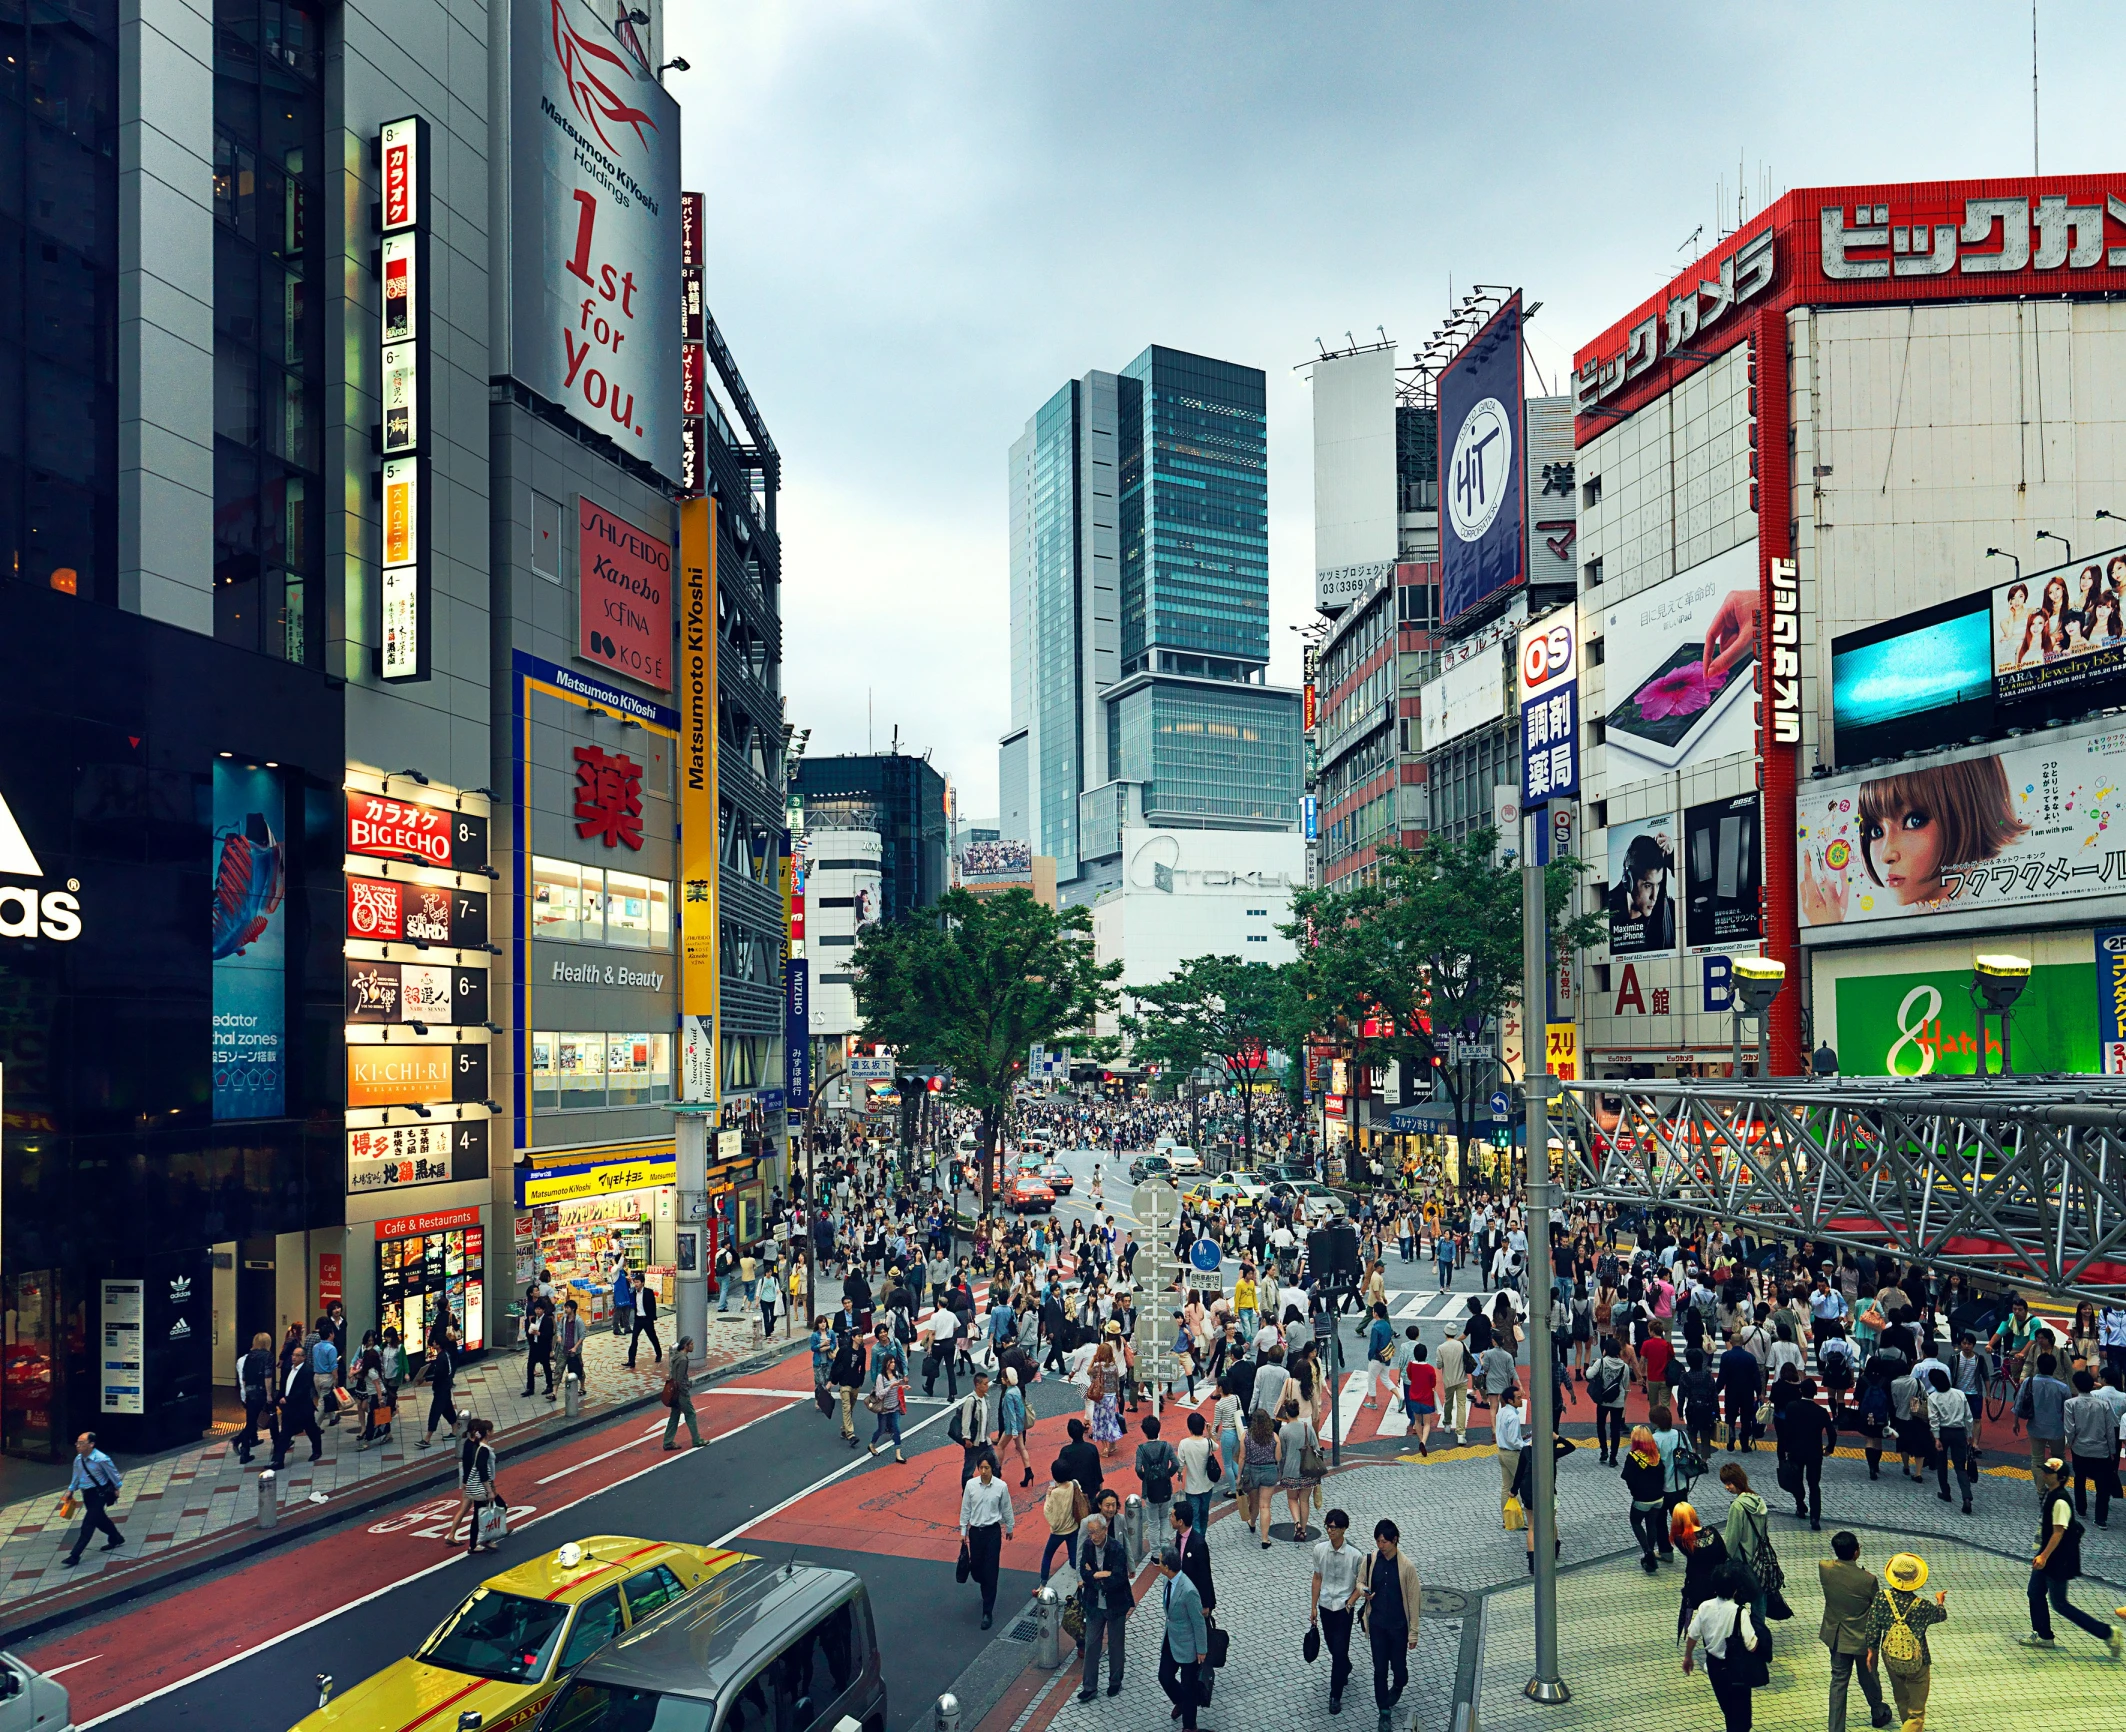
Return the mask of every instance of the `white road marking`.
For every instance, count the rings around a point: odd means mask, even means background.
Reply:
[[[796,1493],[748,1519],[710,1543],[718,1547],[726,1546],[750,1529],[770,1519],[870,1462],[874,1458],[861,1449],[853,1459]],[[911,1426],[904,1428],[904,1439],[944,1418],[957,1403],[949,1403],[946,1408]]]

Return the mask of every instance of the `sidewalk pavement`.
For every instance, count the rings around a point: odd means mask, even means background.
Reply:
[[[0,1610],[12,1630],[56,1607],[64,1595],[92,1604],[101,1589],[115,1591],[156,1577],[186,1554],[241,1537],[257,1521],[257,1475],[271,1463],[271,1442],[263,1436],[251,1467],[240,1463],[232,1439],[224,1436],[127,1467],[120,1498],[110,1513],[126,1538],[122,1548],[106,1551],[99,1536],[72,1568],[64,1563],[81,1518],[66,1522],[58,1513],[64,1491],[56,1490],[0,1506]],[[401,1388],[393,1438],[361,1450],[353,1416],[323,1428],[323,1459],[307,1461],[307,1440],[299,1438],[276,1485],[284,1523],[305,1506],[383,1494],[456,1471],[446,1427],[431,1450],[416,1447],[427,1421],[429,1394],[424,1385]],[[459,1412],[493,1419],[502,1458],[565,1424],[561,1399],[523,1394],[524,1354],[512,1347],[462,1367],[454,1392]],[[595,1330],[585,1342],[585,1416],[656,1397],[665,1371],[644,1340],[634,1369],[627,1367],[627,1340]],[[762,1349],[758,1312],[712,1312],[707,1351],[697,1362],[697,1375],[716,1372]],[[795,1352],[806,1336],[777,1333],[777,1346]],[[660,1316],[660,1336],[669,1351],[671,1330]]]
[[[1680,1560],[1649,1576],[1639,1570],[1620,1471],[1600,1465],[1591,1438],[1559,1466],[1561,1668],[1576,1697],[1564,1712],[1522,1707],[1519,1692],[1533,1670],[1525,1534],[1501,1528],[1495,1451],[1485,1443],[1331,1473],[1323,1500],[1352,1514],[1352,1542],[1369,1547],[1375,1521],[1395,1518],[1428,1600],[1395,1727],[1448,1732],[1455,1703],[1466,1621],[1484,1619],[1481,1724],[1512,1732],[1542,1724],[1659,1729],[1714,1722],[1718,1713],[1700,1677],[1682,1678],[1674,1635],[1682,1575]],[[1972,1517],[1889,1469],[1872,1482],[1859,1458],[1826,1464],[1822,1532],[1794,1518],[1767,1450],[1734,1456],[1766,1495],[1796,1617],[1775,1627],[1774,1688],[1758,1694],[1761,1725],[1822,1726],[1828,1671],[1814,1633],[1821,1613],[1814,1565],[1842,1526],[1860,1534],[1864,1562],[1877,1570],[1895,1550],[1917,1549],[1933,1566],[1929,1589],[1948,1587],[1952,1620],[1942,1641],[1935,1702],[1988,1707],[1968,1720],[1998,1723],[2001,1687],[2018,1688],[2063,1665],[2069,1688],[2125,1678],[2103,1648],[2058,1619],[2059,1650],[2034,1654],[2013,1643],[2029,1627],[2023,1593],[2037,1512],[2028,1479],[2009,1472],[1981,1478]],[[1220,1623],[1232,1635],[1232,1656],[1199,1723],[1209,1729],[1318,1723],[1326,1714],[1328,1661],[1302,1662],[1312,1550],[1280,1540],[1265,1552],[1221,1499],[1209,1535]],[[1163,1624],[1158,1578],[1152,1573],[1129,1624],[1122,1695],[1077,1704],[1082,1662],[1068,1647],[1063,1671],[1006,1695],[979,1732],[1101,1732],[1168,1724],[1156,1674]],[[2126,1600],[2126,1511],[2107,1530],[2087,1529],[2077,1604],[2101,1617]],[[1359,1637],[1343,1712],[1373,1722],[1371,1662]],[[1693,1499],[1707,1523],[1723,1522],[1730,1500],[1715,1476],[1730,1456],[1719,1451]],[[2021,1689],[2036,1714],[2048,1696]],[[1857,1693],[1850,1725],[1867,1724]]]

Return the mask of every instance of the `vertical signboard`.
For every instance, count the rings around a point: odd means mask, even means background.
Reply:
[[[101,1282],[100,1411],[105,1414],[138,1415],[144,1413],[144,1281],[119,1279]]]
[[[211,907],[212,1008],[212,1116],[216,1121],[281,1117],[285,1111],[286,912],[284,903],[287,875],[283,790],[277,771],[217,759],[213,776],[213,891]]]
[[[586,497],[579,496],[578,556],[579,654],[663,692],[671,688],[672,552],[668,542],[637,527]]]
[[[518,0],[511,10],[513,287],[510,315],[510,372],[528,388],[669,481],[681,477],[678,392],[681,288],[678,104],[659,84],[632,28],[615,29],[612,10],[585,0]]]
[[[1443,464],[1441,558],[1442,618],[1448,625],[1497,593],[1519,586],[1525,579],[1525,424],[1522,371],[1521,298],[1517,291],[1446,368],[1438,379],[1439,446]]]
[[[719,1093],[715,1018],[719,1009],[718,790],[717,784],[715,527],[713,501],[699,497],[682,502],[680,510],[680,765],[679,814],[682,1051],[684,1099],[713,1102]]]
[[[2097,1017],[2101,1075],[2126,1077],[2126,926],[2099,926],[2093,931],[2097,996]]]
[[[384,236],[377,258],[382,294],[379,333],[380,418],[375,445],[382,462],[378,486],[382,523],[379,599],[378,673],[386,682],[412,681],[429,677],[432,619],[427,551],[427,499],[429,373],[427,244],[428,129],[424,119],[408,116],[385,124],[376,143],[383,195],[377,211]]]
[[[1521,737],[1523,807],[1530,807],[1576,794],[1578,763],[1576,614],[1569,607],[1532,624],[1520,633],[1517,681]]]
[[[810,1106],[810,1081],[808,961],[801,957],[793,957],[785,963],[786,1011],[784,1083],[788,1109],[801,1112]]]
[[[685,192],[680,200],[682,388],[679,492],[686,498],[706,492],[705,423],[707,309],[705,297],[705,196],[698,192]]]

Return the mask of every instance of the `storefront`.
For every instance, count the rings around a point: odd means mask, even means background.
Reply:
[[[420,1356],[446,1316],[456,1322],[463,1349],[477,1353],[487,1345],[490,1312],[486,1270],[487,1256],[486,1207],[470,1206],[379,1220],[374,1225],[374,1273],[379,1331],[396,1330],[411,1356]]]

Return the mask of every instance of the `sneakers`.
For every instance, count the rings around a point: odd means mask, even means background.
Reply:
[[[2041,1635],[2031,1632],[2016,1638],[2019,1645],[2031,1648],[2050,1650],[2056,1646],[2055,1638],[2048,1635]]]

